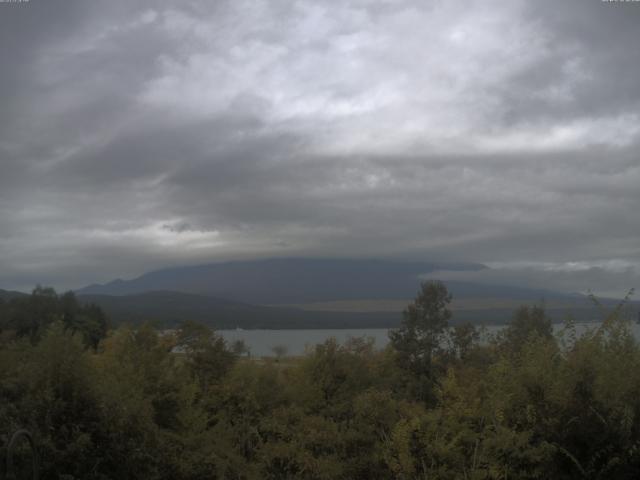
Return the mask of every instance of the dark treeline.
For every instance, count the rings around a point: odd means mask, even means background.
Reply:
[[[78,333],[85,344],[95,349],[101,340],[106,337],[108,326],[107,319],[101,308],[91,303],[82,303],[78,301],[74,293],[70,291],[62,295],[58,295],[54,289],[37,286],[30,296],[22,295],[4,300],[0,297],[0,341],[5,343],[13,338],[20,338],[27,337],[33,345],[44,335],[50,325],[56,322],[60,322],[66,330],[73,334]]]
[[[510,324],[496,337],[480,343],[478,331],[471,325],[449,327],[451,297],[442,283],[428,281],[405,311],[400,329],[392,331],[390,347],[378,352],[368,338],[353,339],[343,346],[330,339],[300,358],[255,359],[245,355],[241,344],[231,348],[210,329],[188,321],[171,335],[162,335],[150,326],[122,327],[108,331],[106,319],[98,307],[79,304],[71,294],[58,296],[53,290],[39,288],[29,297],[0,301],[0,432],[26,427],[36,434],[44,479],[501,479],[631,479],[640,473],[640,347],[630,332],[622,307],[609,313],[598,328],[579,335],[570,321],[556,337],[543,307],[523,307],[516,311]]]

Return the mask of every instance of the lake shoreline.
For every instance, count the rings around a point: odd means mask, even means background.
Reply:
[[[295,356],[304,355],[310,347],[323,343],[330,338],[334,338],[341,344],[352,338],[370,337],[374,339],[374,348],[379,349],[385,348],[389,341],[388,333],[395,328],[341,328],[311,329],[223,329],[215,331],[229,343],[241,340],[246,344],[252,356],[265,357],[275,356],[273,349],[277,347],[285,347],[287,356]],[[485,338],[495,334],[504,328],[507,324],[499,324],[477,325]],[[595,328],[601,325],[602,321],[582,322],[572,322],[579,334],[591,328]],[[630,323],[635,337],[640,338],[640,325],[636,323]],[[565,323],[554,323],[554,331],[557,333],[563,330]]]

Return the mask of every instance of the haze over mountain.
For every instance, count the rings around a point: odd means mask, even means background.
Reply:
[[[205,265],[170,268],[151,272],[129,281],[118,280],[102,285],[93,285],[77,290],[79,294],[125,295],[156,291],[171,291],[213,296],[231,300],[256,304],[287,304],[360,299],[406,299],[414,297],[422,278],[439,271],[477,271],[487,269],[484,265],[470,263],[416,262],[381,260],[358,260],[289,258],[217,263]],[[512,298],[527,300],[538,300],[542,298],[561,298],[570,296],[558,292],[503,286],[493,286],[457,281],[447,282],[453,294],[457,297]]]

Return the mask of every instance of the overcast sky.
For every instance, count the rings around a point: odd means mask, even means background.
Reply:
[[[32,0],[25,3],[0,3],[0,288],[30,289],[36,282],[67,288],[120,277],[127,278],[161,267],[231,259],[288,256],[397,258],[477,261],[494,267],[492,271],[470,273],[472,280],[616,293],[640,283],[640,4],[593,0],[369,1],[230,1]]]

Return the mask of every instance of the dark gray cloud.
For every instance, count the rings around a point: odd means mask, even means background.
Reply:
[[[636,209],[640,203],[640,64],[640,4],[592,1],[433,2],[368,0],[348,2],[266,1],[203,2],[33,1],[0,4],[0,105],[0,288],[27,288],[38,281],[64,287],[135,275],[156,267],[233,258],[289,255],[431,258],[487,262],[494,270],[468,274],[478,281],[499,281],[614,293],[640,282],[640,223]]]

